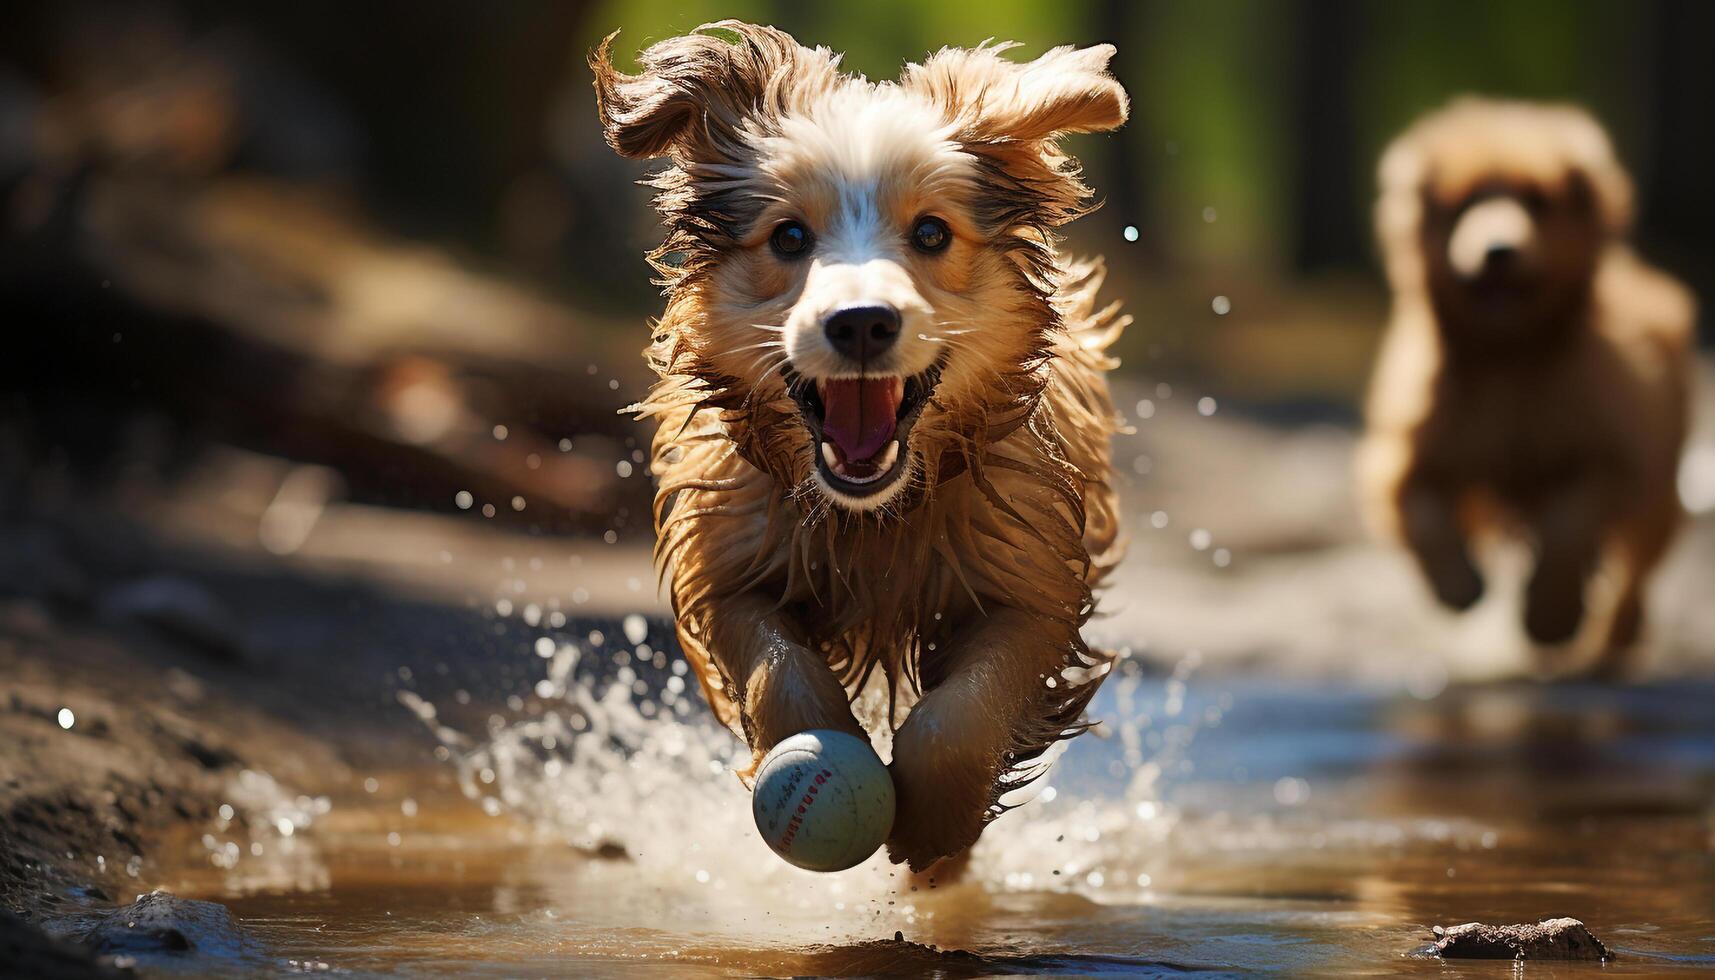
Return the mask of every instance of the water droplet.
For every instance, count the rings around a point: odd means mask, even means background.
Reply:
[[[1135,242],[1139,240],[1140,236],[1140,230],[1134,225],[1127,225],[1123,230],[1123,237],[1128,242]]]
[[[455,504],[462,510],[468,510],[474,505],[474,497],[468,490],[460,490],[455,495]]]
[[[71,730],[75,722],[75,716],[73,711],[67,707],[61,707],[57,713],[57,724],[64,730]]]
[[[1283,777],[1274,784],[1273,793],[1276,802],[1283,806],[1297,806],[1307,802],[1310,796],[1310,786],[1306,780],[1295,777]]]

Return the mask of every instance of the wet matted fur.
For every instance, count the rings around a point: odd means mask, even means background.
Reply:
[[[1680,284],[1639,260],[1625,244],[1632,211],[1632,186],[1596,120],[1575,107],[1466,98],[1420,120],[1395,141],[1381,159],[1377,225],[1393,295],[1392,318],[1374,375],[1358,465],[1362,494],[1373,527],[1405,541],[1441,602],[1461,610],[1478,601],[1484,586],[1466,542],[1492,531],[1523,537],[1536,552],[1536,566],[1526,589],[1524,623],[1547,669],[1613,673],[1626,667],[1643,625],[1645,586],[1681,519],[1675,476],[1688,422],[1693,299]]]
[[[889,855],[918,869],[967,848],[1001,809],[1001,794],[1038,772],[1045,749],[1082,729],[1081,715],[1108,664],[1080,638],[1095,588],[1120,554],[1109,444],[1119,422],[1106,390],[1107,346],[1129,320],[1097,300],[1102,267],[1062,257],[1052,230],[1091,209],[1091,194],[1057,140],[1062,134],[1116,129],[1127,117],[1127,96],[1105,71],[1113,48],[1056,49],[1027,64],[1002,57],[1007,45],[942,50],[889,83],[840,72],[837,56],[772,28],[727,21],[649,46],[636,76],[614,70],[605,41],[591,59],[605,135],[620,154],[669,162],[652,180],[668,235],[651,257],[668,297],[648,357],[660,380],[639,410],[658,424],[655,448],[657,559],[670,588],[680,640],[718,717],[745,736],[757,759],[785,735],[816,726],[863,732],[849,703],[874,674],[887,681],[886,722],[894,726],[892,770],[900,799]],[[878,369],[926,394],[898,423],[896,480],[861,497],[830,476],[804,391],[842,377],[879,377]],[[903,334],[873,365],[842,359],[823,337],[827,311],[860,299],[901,311]],[[788,255],[771,245],[786,224],[815,237],[804,255]],[[912,246],[914,222],[940,221],[938,252]]]

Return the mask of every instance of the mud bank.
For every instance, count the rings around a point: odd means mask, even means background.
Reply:
[[[496,656],[529,648],[524,624],[497,616],[485,595],[463,602],[423,599],[352,577],[306,572],[287,563],[161,543],[116,513],[81,508],[76,522],[44,517],[0,529],[0,722],[0,911],[0,942],[9,965],[30,964],[29,975],[106,975],[114,965],[198,957],[214,942],[224,963],[243,936],[237,925],[212,929],[216,909],[150,895],[166,868],[201,858],[218,868],[263,857],[289,870],[311,829],[344,802],[404,794],[400,779],[381,790],[373,774],[424,773],[455,805],[462,798],[418,720],[398,704],[405,688],[444,702],[456,722],[462,701],[472,727],[523,683],[515,659]],[[622,630],[618,620],[570,621],[566,628]],[[148,926],[136,929],[137,902],[146,903]]]

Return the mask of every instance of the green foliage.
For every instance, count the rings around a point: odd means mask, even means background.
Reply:
[[[1283,270],[1297,221],[1309,220],[1295,204],[1305,169],[1332,155],[1354,176],[1345,208],[1314,219],[1366,224],[1374,160],[1383,144],[1418,114],[1464,92],[1583,101],[1614,127],[1624,148],[1632,135],[1640,101],[1648,96],[1636,54],[1654,7],[1618,0],[1397,0],[1315,7],[1320,0],[1158,0],[1142,4],[1118,0],[950,0],[870,0],[864,3],[789,3],[779,0],[603,0],[590,13],[587,44],[620,27],[615,60],[624,67],[645,44],[727,16],[775,23],[809,44],[824,44],[844,54],[846,67],[874,78],[894,78],[902,63],[945,45],[970,45],[989,39],[1020,41],[1015,57],[1030,58],[1056,44],[1113,41],[1120,49],[1115,68],[1134,96],[1134,121],[1123,133],[1128,173],[1109,173],[1119,159],[1098,140],[1079,140],[1108,196],[1135,204],[1135,214],[1103,216],[1102,223],[1143,225],[1161,252],[1189,264]],[[1353,44],[1337,53],[1350,86],[1346,140],[1339,146],[1305,148],[1293,124],[1301,117],[1308,32],[1331,16],[1342,17]],[[1202,218],[1208,206],[1220,216],[1213,224]]]

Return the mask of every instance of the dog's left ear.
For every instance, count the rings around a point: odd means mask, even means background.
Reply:
[[[1618,159],[1611,142],[1602,126],[1584,109],[1571,106],[1557,107],[1560,118],[1561,133],[1569,163],[1566,189],[1573,199],[1593,206],[1608,234],[1623,236],[1630,228],[1634,212],[1634,191],[1630,178]]]
[[[1016,45],[998,44],[969,49],[944,49],[906,71],[901,83],[942,105],[959,130],[955,138],[965,142],[996,143],[1033,143],[1052,140],[1064,134],[1111,131],[1121,126],[1129,116],[1129,98],[1107,69],[1116,49],[1109,43],[1078,49],[1068,46],[1052,49],[1033,61],[1021,64],[1001,58],[1000,53]]]

